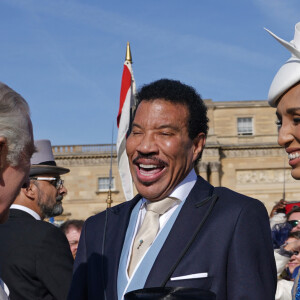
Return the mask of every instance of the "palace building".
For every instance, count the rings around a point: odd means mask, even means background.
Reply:
[[[300,201],[299,183],[291,177],[287,155],[283,149],[277,145],[277,131],[275,109],[269,106],[267,101],[246,101],[214,102],[210,100],[205,100],[208,110],[209,123],[210,127],[206,144],[202,157],[196,168],[196,172],[215,186],[224,186],[262,201],[269,212],[276,202],[284,197],[288,201]],[[55,218],[59,221],[70,219],[84,219],[106,209],[110,182],[109,178],[111,162],[112,162],[112,173],[111,190],[112,206],[125,201],[118,171],[116,151],[115,145],[59,145],[53,147],[53,152],[58,165],[69,168],[71,172],[63,176],[68,193],[64,200],[64,215]]]

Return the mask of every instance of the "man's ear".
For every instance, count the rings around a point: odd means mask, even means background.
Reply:
[[[34,200],[36,198],[37,192],[37,188],[35,184],[31,181],[30,181],[27,187],[23,188],[22,187],[22,191],[27,197],[28,198],[32,200]]]
[[[6,163],[7,159],[8,148],[7,143],[7,139],[4,137],[0,137],[0,170],[2,170]]]
[[[199,133],[193,140],[193,148],[194,146],[193,155],[193,162],[195,162],[200,156],[205,146],[206,140],[206,135],[203,133]]]

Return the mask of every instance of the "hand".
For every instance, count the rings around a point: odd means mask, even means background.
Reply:
[[[281,199],[272,209],[270,213],[270,218],[273,217],[278,210],[284,210],[287,203],[285,200]]]

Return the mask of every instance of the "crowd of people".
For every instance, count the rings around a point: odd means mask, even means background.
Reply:
[[[63,210],[62,202],[67,190],[60,176],[71,171],[56,165],[49,140],[34,140],[28,104],[21,96],[5,84],[0,83],[0,300],[33,300],[37,299],[76,300],[186,299],[213,300],[300,300],[300,208],[283,200],[276,204],[269,217],[265,207],[260,201],[237,193],[224,187],[214,187],[195,173],[194,166],[201,157],[204,149],[208,130],[207,108],[195,89],[176,80],[161,79],[143,86],[136,95],[137,101],[131,130],[126,142],[126,149],[131,173],[138,194],[132,199],[89,218],[85,222],[78,220],[69,220],[59,228],[42,220],[62,214]],[[293,42],[289,43],[270,33],[293,54],[291,59],[280,68],[273,81],[269,93],[269,104],[277,109],[278,125],[278,143],[287,151],[292,176],[299,181],[300,174],[300,23],[297,23]]]
[[[300,206],[295,205],[291,210],[287,211],[286,206],[291,204],[281,199],[273,208],[270,214],[270,221],[272,232],[273,245],[277,271],[277,277],[278,279],[275,300],[292,300],[292,291],[294,284],[294,282],[298,275],[300,267]]]

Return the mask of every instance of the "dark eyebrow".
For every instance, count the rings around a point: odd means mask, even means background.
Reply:
[[[166,125],[162,125],[157,128],[158,129],[171,129],[177,131],[179,131],[179,127],[170,125],[171,124],[164,124]],[[142,126],[138,125],[140,124],[134,123],[132,124],[132,128],[135,127],[142,128]]]
[[[287,113],[291,114],[297,112],[295,111],[299,111],[300,109],[300,107],[291,107],[293,108],[288,108],[287,111]]]
[[[141,126],[140,125],[136,123],[132,123],[132,128],[135,127],[141,128]]]
[[[166,124],[165,125],[161,125],[161,126],[157,128],[159,129],[171,129],[177,131],[179,131],[179,127],[170,125],[171,124]]]

